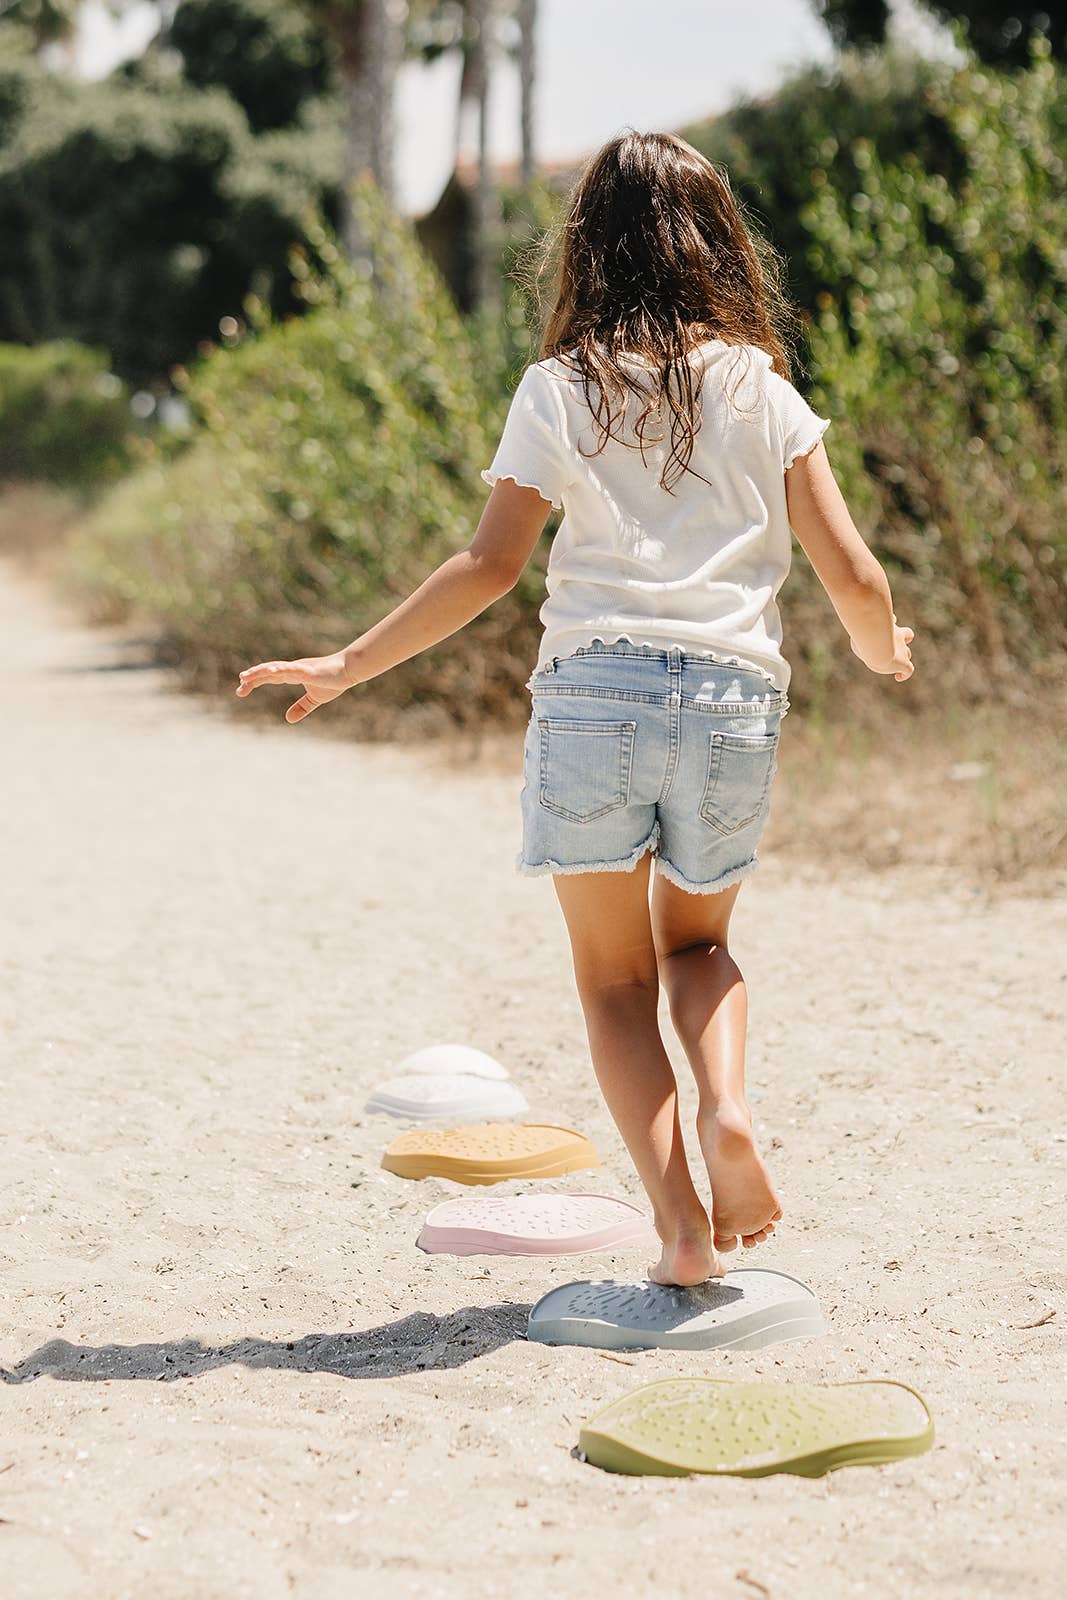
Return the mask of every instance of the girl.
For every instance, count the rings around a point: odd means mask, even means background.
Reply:
[[[552,874],[568,934],[596,1077],[650,1199],[663,1254],[649,1275],[656,1282],[691,1286],[726,1271],[717,1253],[766,1239],[783,1213],[754,1141],[744,1090],[746,984],[729,950],[729,919],[765,826],[789,676],[776,597],[790,567],[792,528],[866,667],[902,682],[911,676],[910,628],[897,627],[887,578],[850,518],[821,441],[826,427],[791,384],[783,339],[791,320],[775,255],[747,230],[724,175],[680,137],[630,132],[605,144],[578,178],[559,231],[558,288],[536,361],[521,377],[493,463],[481,475],[493,488],[470,546],[451,557],[390,615],[344,649],[322,657],[257,665],[240,673],[240,697],[267,683],[300,684],[305,692],[285,713],[290,723],[456,632],[517,582],[553,507],[566,511],[551,548],[525,753],[521,874]],[[686,1161],[673,1074],[657,1023],[660,984],[700,1091],[696,1130],[712,1188],[710,1223]]]

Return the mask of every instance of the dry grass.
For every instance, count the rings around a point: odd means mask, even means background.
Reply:
[[[83,514],[85,508],[77,498],[60,489],[34,483],[6,483],[0,493],[0,554],[14,557],[25,570],[39,577],[50,577],[69,533]]]
[[[835,876],[835,862],[877,869],[896,867],[936,868],[980,881],[986,887],[1054,893],[1067,872],[1067,719],[1062,708],[1037,700],[1025,709],[992,703],[963,711],[952,705],[914,719],[887,714],[879,724],[865,725],[843,720],[830,728],[803,722],[791,729],[784,723],[778,792],[767,837],[767,849],[792,858],[811,858]]]
[[[965,675],[966,698],[947,689],[934,695],[925,684],[921,711],[907,700],[912,688],[871,679],[857,663],[855,685],[828,710],[805,713],[794,707],[784,721],[772,812],[762,850],[792,869],[810,868],[829,881],[858,867],[964,878],[990,893],[1056,894],[1067,885],[1067,661],[1046,660],[1040,675],[1008,668],[995,676],[979,662]],[[448,769],[477,769],[521,779],[522,735],[530,703],[524,694],[515,697],[513,719],[477,730],[455,727],[442,704],[414,704],[403,710],[376,702],[370,685],[307,722],[303,735],[422,746],[430,762]],[[82,512],[76,499],[38,486],[11,486],[0,497],[0,548],[43,581],[57,581],[64,539]],[[141,626],[127,623],[115,635],[128,634],[128,651],[166,661]],[[281,715],[281,699],[268,695],[240,706],[240,716],[275,720]]]
[[[1005,891],[1051,896],[1067,889],[1067,700],[1037,697],[1027,705],[993,702],[974,708],[947,707],[918,716],[868,703],[865,722],[855,712],[829,724],[791,711],[784,720],[771,816],[760,852],[792,868],[810,867],[828,882],[862,868],[967,880],[990,895]],[[434,758],[449,768],[481,767],[505,775],[521,775],[521,735],[510,732],[433,741]],[[889,697],[893,691],[881,684],[871,692]]]

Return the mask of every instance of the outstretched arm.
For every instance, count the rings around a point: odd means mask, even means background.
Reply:
[[[456,633],[516,584],[545,526],[552,505],[534,489],[520,486],[510,479],[500,479],[492,489],[471,544],[447,559],[404,601],[360,638],[333,654],[291,661],[270,661],[243,670],[236,693],[243,698],[264,684],[301,684],[305,692],[286,712],[286,721],[295,723],[352,687],[380,675]]]
[[[831,467],[824,444],[820,441],[806,456],[798,458],[784,475],[790,524],[850,638],[852,650],[873,672],[893,675],[898,682],[906,681],[914,671],[909,648],[914,630],[897,626],[889,582],[885,571],[856,528]]]

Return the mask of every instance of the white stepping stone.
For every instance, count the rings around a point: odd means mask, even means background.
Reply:
[[[814,1291],[796,1279],[777,1271],[741,1268],[694,1288],[671,1287],[648,1283],[582,1282],[569,1284],[550,1291],[531,1309],[527,1339],[547,1344],[579,1345],[612,1350],[660,1348],[688,1350],[717,1348],[756,1350],[775,1343],[820,1335],[826,1330]]]
[[[366,1102],[366,1113],[381,1113],[418,1122],[433,1122],[456,1118],[464,1119],[505,1118],[525,1114],[529,1108],[526,1099],[512,1083],[471,1075],[429,1073],[398,1076],[380,1085]]]
[[[474,1255],[555,1256],[607,1250],[634,1243],[651,1249],[656,1241],[649,1218],[636,1206],[627,1201],[599,1194],[529,1194],[525,1195],[461,1197],[440,1204],[428,1214],[416,1244],[426,1252],[461,1256]]]
[[[470,1046],[455,1044],[441,1044],[422,1048],[403,1059],[396,1069],[396,1076],[424,1076],[433,1075],[456,1076],[470,1076],[502,1081],[510,1078],[507,1069],[487,1053]]]

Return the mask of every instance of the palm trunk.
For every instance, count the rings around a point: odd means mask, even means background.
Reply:
[[[475,0],[464,0],[460,47],[461,51],[461,70],[457,101],[454,135],[454,169],[458,170],[461,160],[467,149],[473,123],[472,114],[476,115],[477,103],[477,88],[474,72],[476,62],[473,48],[474,26],[472,19],[472,6]]]
[[[529,189],[534,177],[536,166],[534,120],[534,103],[536,60],[537,0],[518,0],[520,101],[521,181],[524,189]]]
[[[468,29],[461,96],[465,107],[475,109],[477,120],[477,173],[473,204],[473,251],[474,263],[472,293],[475,310],[485,306],[492,300],[497,284],[495,256],[496,198],[491,169],[489,127],[490,53],[496,0],[467,0]]]
[[[388,203],[395,204],[396,83],[403,54],[409,0],[334,0],[324,8],[324,19],[336,39],[341,73],[344,111],[346,189],[352,179],[369,171]],[[342,239],[353,259],[366,258],[366,247],[357,218],[346,191],[342,209]]]

